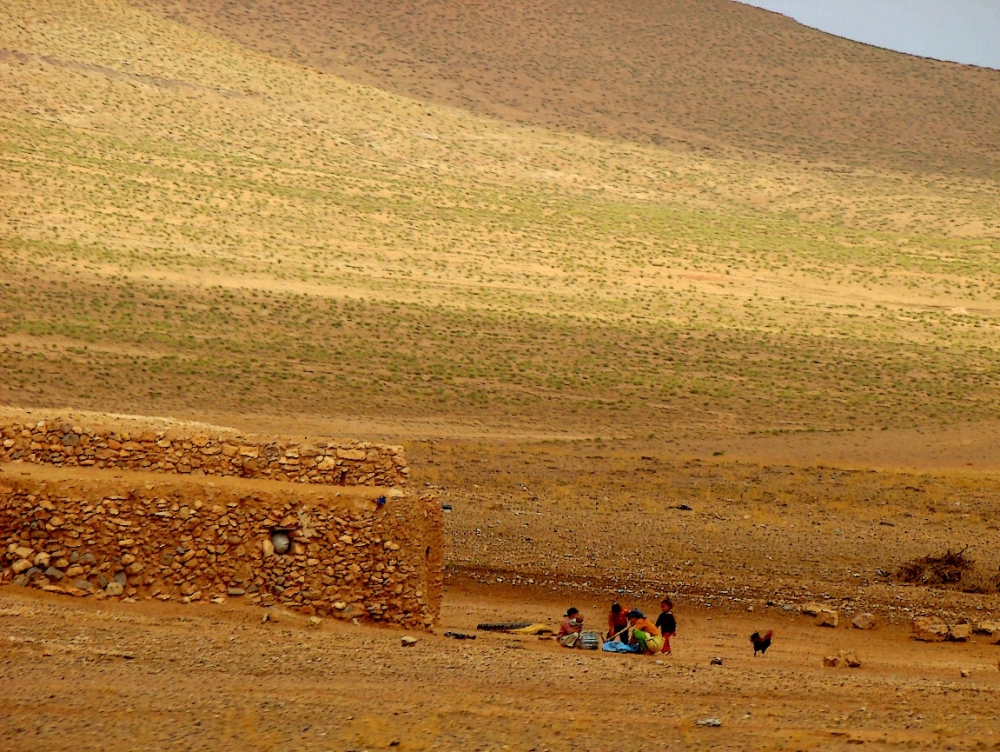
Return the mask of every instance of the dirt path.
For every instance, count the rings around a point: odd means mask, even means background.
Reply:
[[[518,750],[689,748],[770,749],[840,749],[865,742],[868,748],[987,748],[1000,742],[994,715],[1000,693],[999,648],[979,643],[922,646],[894,627],[870,632],[821,629],[798,617],[725,613],[679,606],[680,631],[672,658],[644,658],[565,650],[546,640],[478,632],[476,641],[446,639],[444,630],[473,631],[478,621],[517,618],[554,621],[571,596],[450,584],[441,627],[409,649],[400,647],[400,632],[331,622],[311,630],[302,617],[271,610],[272,619],[262,624],[263,608],[182,606],[151,603],[104,605],[7,587],[0,591],[0,718],[5,729],[0,750],[217,749],[225,745],[252,749],[355,750],[369,749]],[[822,668],[822,656],[840,649],[858,651],[865,665],[855,670]],[[763,625],[775,630],[775,644],[766,657],[754,659],[746,635]],[[590,626],[598,626],[607,604],[579,602]],[[702,728],[697,719],[719,717],[722,728]],[[709,665],[714,656],[723,658],[723,666]]]

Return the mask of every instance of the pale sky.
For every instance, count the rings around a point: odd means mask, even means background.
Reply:
[[[748,4],[772,10],[794,18],[801,23],[836,35],[890,49],[922,56],[1000,69],[1000,0],[740,0]]]

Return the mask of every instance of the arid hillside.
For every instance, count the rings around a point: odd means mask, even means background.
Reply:
[[[267,416],[368,421],[365,431],[411,436],[414,424],[532,435],[659,436],[894,429],[995,420],[1000,404],[997,351],[1000,347],[1000,186],[982,178],[831,169],[817,163],[775,157],[739,159],[550,131],[405,98],[272,57],[118,1],[98,9],[78,2],[19,2],[5,5],[0,25],[2,207],[0,214],[0,403],[28,406],[62,406],[254,425]]]
[[[859,165],[996,175],[1000,162],[1000,72],[916,58],[844,40],[804,27],[789,18],[727,0],[663,0],[632,2],[533,0],[455,2],[436,0],[423,2],[318,0],[134,0],[136,4],[277,56],[410,97],[552,129],[645,142],[678,144],[701,149],[735,147]]]
[[[0,4],[0,414],[21,416],[1,440],[20,457],[0,470],[11,485],[51,482],[20,463],[33,452],[81,461],[74,425],[175,425],[222,433],[355,436],[407,446],[409,487],[442,504],[446,539],[442,627],[404,648],[400,632],[243,604],[227,587],[216,603],[75,597],[0,583],[0,750],[354,749],[528,751],[695,749],[981,749],[996,745],[1000,606],[1000,215],[998,73],[916,60],[827,37],[773,15],[728,2],[359,3],[6,0]],[[465,640],[481,621],[555,621],[574,604],[598,630],[613,598],[655,614],[664,592],[674,596],[679,626],[673,654],[642,657],[561,649],[552,640],[484,632]],[[28,535],[0,551],[39,584],[63,543],[34,551],[55,511],[34,493]],[[952,550],[965,556],[961,578],[940,586],[920,576],[921,562]],[[914,642],[911,617],[944,619],[935,635],[968,641]],[[65,575],[101,542],[73,530]],[[152,463],[110,435],[101,461]],[[774,649],[755,658],[748,636],[774,630]],[[137,477],[106,468],[115,489]],[[107,554],[130,545],[109,531]],[[62,435],[39,429],[56,415]],[[215,476],[189,480],[217,492]]]

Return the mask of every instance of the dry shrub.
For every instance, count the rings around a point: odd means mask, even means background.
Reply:
[[[894,576],[897,581],[912,584],[952,588],[968,593],[989,594],[1000,593],[1000,574],[989,574],[976,569],[975,562],[966,556],[967,547],[958,552],[947,551],[939,557],[926,556],[901,565]]]
[[[926,556],[901,565],[896,574],[896,579],[904,583],[937,586],[951,586],[958,585],[968,573],[972,571],[975,563],[964,555],[967,548],[957,552],[953,552],[949,549],[946,553],[938,557]]]

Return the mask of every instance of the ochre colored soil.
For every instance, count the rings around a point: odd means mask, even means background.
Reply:
[[[522,0],[458,3],[442,0],[412,4],[393,0],[317,2],[313,0],[266,0],[248,5],[215,0],[133,0],[134,4],[288,60],[422,100],[558,130],[706,150],[743,149],[906,170],[960,171],[992,177],[1000,160],[1000,111],[1000,72],[907,56],[821,33],[784,16],[728,0],[661,0],[640,3],[576,2],[570,7],[558,0]]]
[[[979,643],[926,645],[912,642],[904,630],[885,627],[872,632],[817,628],[801,617],[705,610],[678,603],[679,631],[672,656],[642,657],[567,650],[539,638],[478,633],[476,641],[447,639],[444,630],[475,634],[476,622],[512,618],[554,622],[568,603],[576,603],[589,622],[600,623],[607,603],[581,594],[479,588],[452,581],[441,628],[403,649],[398,631],[327,622],[311,630],[303,618],[271,611],[276,621],[260,622],[264,610],[236,606],[184,607],[145,602],[98,608],[86,601],[8,588],[0,589],[0,714],[5,726],[0,748],[13,750],[242,749],[363,750],[437,750],[702,749],[808,750],[873,749],[989,749],[1000,741],[994,718],[1000,686],[1000,648]],[[859,669],[823,669],[822,657],[840,650],[856,651],[863,664]],[[754,658],[747,635],[763,626],[776,632],[767,656]],[[697,727],[703,718],[719,718],[722,728]]]

